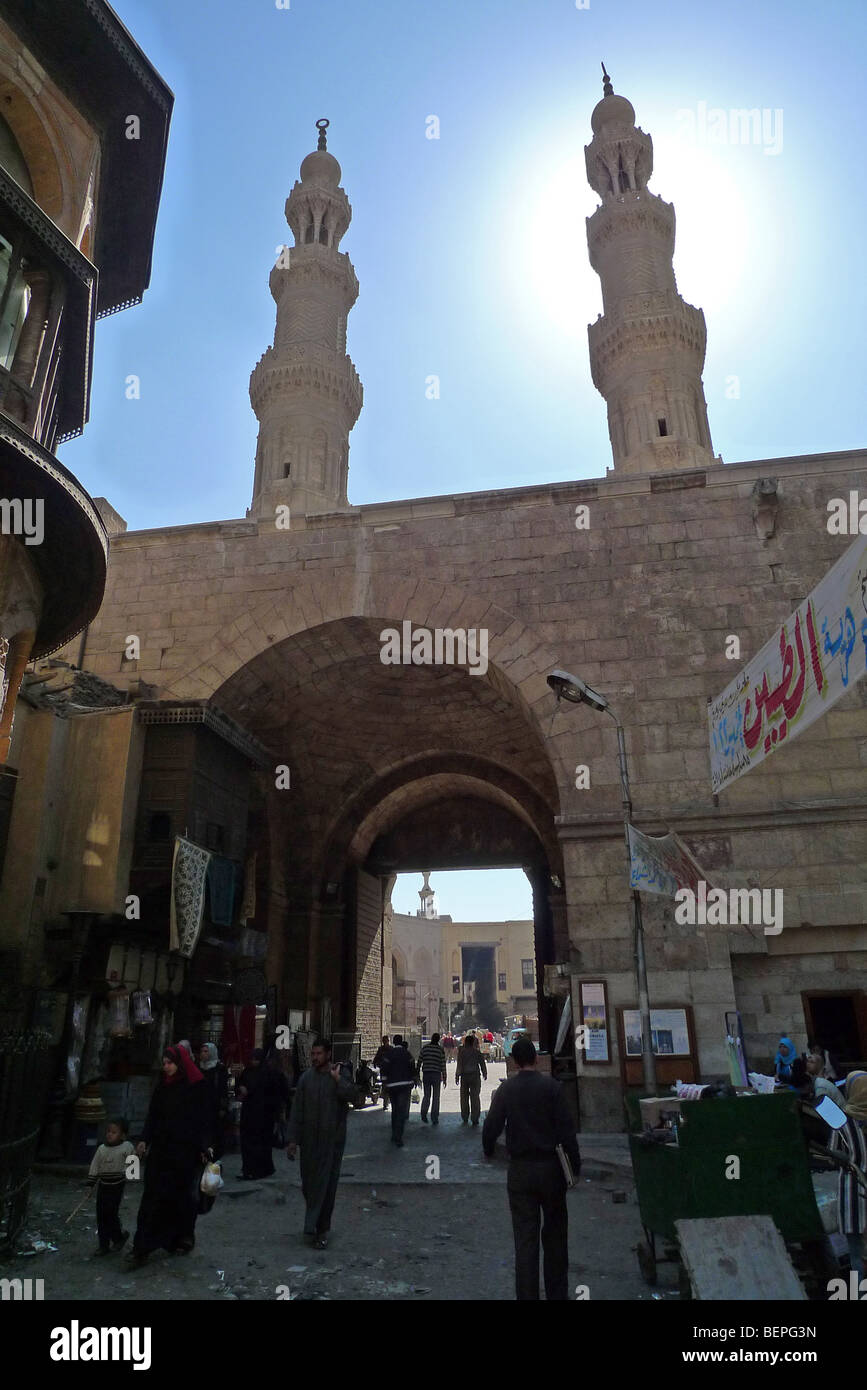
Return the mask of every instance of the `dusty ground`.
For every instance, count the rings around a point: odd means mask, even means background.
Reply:
[[[454,1085],[448,1087],[439,1127],[423,1126],[414,1105],[402,1151],[389,1144],[390,1123],[379,1106],[350,1114],[346,1150],[328,1250],[317,1253],[302,1243],[303,1206],[297,1166],[275,1151],[276,1177],[257,1183],[238,1183],[239,1156],[224,1159],[225,1188],[211,1213],[198,1220],[196,1249],[186,1258],[157,1252],[144,1268],[132,1273],[121,1255],[92,1259],[97,1237],[92,1200],[67,1226],[64,1220],[84,1191],[74,1175],[35,1174],[26,1233],[54,1242],[59,1249],[12,1260],[0,1269],[3,1277],[43,1278],[46,1300],[276,1299],[280,1287],[294,1298],[372,1300],[395,1297],[423,1301],[455,1296],[502,1301],[514,1299],[512,1234],[505,1186],[506,1164],[503,1156],[490,1165],[482,1162],[480,1130],[460,1125]],[[569,1194],[570,1276],[573,1286],[587,1285],[590,1300],[650,1300],[652,1295],[639,1273],[633,1248],[641,1233],[622,1135],[584,1139],[584,1169],[579,1186]],[[123,1226],[133,1231],[138,1197],[131,1184],[122,1209]],[[667,1300],[677,1295],[668,1277],[655,1292]],[[439,1159],[440,1179],[426,1179],[431,1155]],[[494,1067],[482,1104],[503,1071],[502,1065]]]

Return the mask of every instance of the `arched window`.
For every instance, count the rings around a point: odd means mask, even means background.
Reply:
[[[324,218],[320,226],[319,235],[319,243],[327,246],[329,243],[329,237],[328,228]]]

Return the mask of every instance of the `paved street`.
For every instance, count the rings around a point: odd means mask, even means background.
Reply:
[[[132,1274],[118,1255],[94,1261],[95,1221],[91,1202],[66,1226],[62,1222],[83,1192],[72,1174],[40,1173],[35,1176],[27,1232],[55,1243],[59,1250],[14,1260],[1,1271],[5,1277],[43,1277],[46,1299],[274,1299],[281,1285],[297,1298],[433,1300],[455,1294],[486,1300],[513,1299],[512,1233],[505,1188],[506,1161],[503,1153],[490,1165],[482,1160],[480,1130],[461,1124],[451,1067],[439,1127],[421,1125],[418,1106],[413,1106],[402,1151],[390,1144],[390,1118],[379,1105],[350,1113],[344,1162],[329,1249],[316,1253],[302,1243],[303,1206],[297,1165],[275,1152],[276,1176],[257,1183],[238,1183],[239,1155],[224,1159],[226,1186],[212,1212],[198,1221],[196,1250],[186,1258],[157,1253],[143,1269]],[[590,1300],[649,1299],[652,1295],[640,1277],[633,1248],[640,1235],[624,1135],[582,1137],[583,1169],[579,1186],[570,1195],[570,1278],[588,1287]],[[494,1064],[482,1097],[483,1115],[491,1091],[505,1072],[505,1064]],[[123,1223],[132,1230],[137,1199],[131,1191],[124,1199]],[[431,1155],[439,1159],[440,1179],[425,1177]],[[666,1298],[676,1296],[669,1279],[658,1291]]]

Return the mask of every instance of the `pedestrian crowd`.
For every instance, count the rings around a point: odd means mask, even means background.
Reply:
[[[111,1118],[90,1167],[89,1181],[97,1187],[98,1256],[121,1251],[129,1237],[120,1220],[126,1180],[145,1157],[142,1194],[129,1261],[137,1268],[158,1248],[182,1255],[194,1249],[196,1218],[208,1209],[220,1181],[213,1160],[221,1155],[228,1108],[228,1074],[212,1043],[202,1044],[196,1065],[188,1041],[165,1049],[161,1078],[152,1097],[140,1140],[134,1148],[122,1117]],[[511,1052],[516,1072],[495,1090],[481,1135],[484,1159],[492,1160],[502,1131],[509,1160],[507,1187],[515,1244],[515,1287],[518,1300],[538,1300],[540,1227],[545,1294],[548,1301],[568,1298],[567,1192],[581,1169],[574,1121],[560,1083],[538,1070],[536,1049],[529,1037],[518,1037]],[[348,1110],[364,1103],[361,1091],[343,1067],[333,1064],[330,1040],[320,1037],[313,1043],[310,1067],[301,1074],[286,1118],[290,1095],[287,1078],[274,1059],[257,1048],[239,1079],[242,1181],[273,1175],[273,1147],[284,1146],[290,1162],[300,1154],[300,1177],[305,1206],[304,1238],[318,1250],[327,1247],[345,1143]],[[789,1036],[782,1035],[774,1061],[776,1087],[793,1090],[813,1108],[831,1100],[839,1110],[826,1147],[847,1161],[839,1171],[838,1228],[847,1238],[851,1269],[864,1278],[864,1234],[867,1228],[867,1071],[854,1070],[842,1079],[822,1048],[799,1056]],[[413,1099],[421,1100],[421,1122],[439,1125],[442,1088],[448,1084],[449,1053],[456,1052],[455,1084],[459,1087],[461,1124],[478,1126],[481,1118],[481,1084],[488,1071],[475,1034],[469,1032],[456,1049],[451,1035],[434,1034],[415,1059],[402,1035],[385,1036],[373,1062],[381,1073],[383,1108],[390,1111],[391,1142],[400,1149]]]

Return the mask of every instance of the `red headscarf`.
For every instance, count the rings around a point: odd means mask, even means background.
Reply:
[[[164,1078],[166,1084],[171,1084],[177,1080],[178,1075],[182,1072],[187,1082],[192,1084],[203,1080],[203,1075],[193,1062],[191,1057],[184,1047],[179,1044],[166,1048],[163,1055],[175,1064],[179,1068],[174,1076]]]

